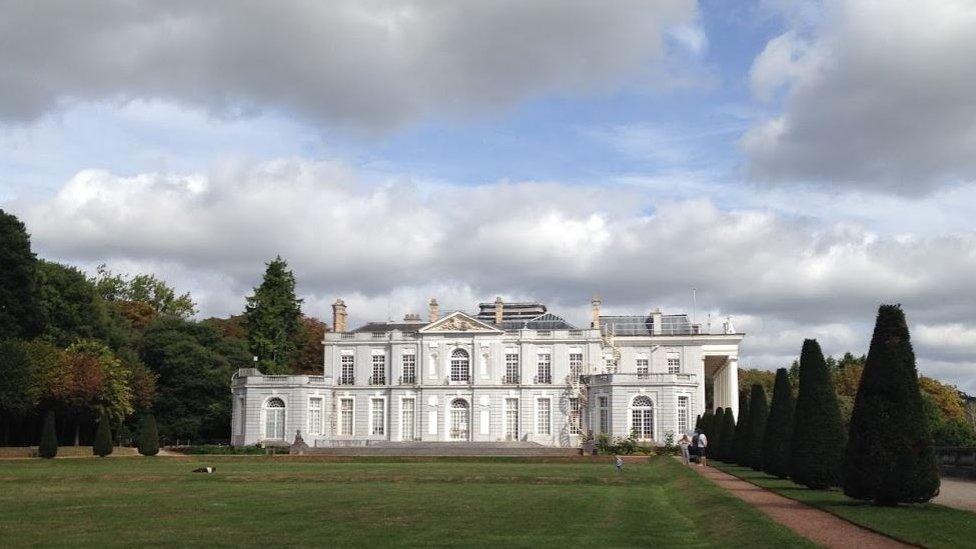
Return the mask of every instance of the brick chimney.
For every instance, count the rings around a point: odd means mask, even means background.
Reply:
[[[431,323],[436,322],[439,318],[439,305],[436,298],[431,298],[429,302],[429,322]]]
[[[601,299],[599,295],[594,294],[591,300],[591,329],[600,329],[600,315]]]
[[[495,299],[494,305],[494,322],[497,326],[501,326],[503,322],[503,312],[504,306],[502,298],[500,296]]]
[[[340,333],[346,332],[347,328],[347,317],[346,306],[341,298],[335,301],[332,306],[333,312],[333,332]]]

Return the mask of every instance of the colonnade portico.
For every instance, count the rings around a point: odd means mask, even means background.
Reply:
[[[732,409],[734,418],[738,419],[739,400],[738,395],[739,391],[738,380],[738,359],[737,350],[721,348],[726,346],[715,345],[717,346],[704,346],[702,352],[702,358],[705,375],[713,380],[713,411],[719,407]],[[704,403],[704,393],[701,399]]]

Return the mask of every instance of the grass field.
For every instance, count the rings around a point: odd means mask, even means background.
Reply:
[[[289,457],[149,458],[127,458],[0,461],[0,538],[4,546],[85,544],[114,546],[138,544],[216,545],[467,546],[664,546],[703,547],[809,545],[805,541],[670,458],[656,458],[647,464],[629,464],[620,476],[606,463],[530,463],[495,460],[479,462],[331,462]],[[194,474],[190,470],[206,464],[218,467],[214,475]]]
[[[976,514],[934,504],[920,504],[895,507],[881,507],[865,502],[848,498],[839,490],[820,491],[808,489],[789,480],[779,479],[748,468],[712,461],[711,464],[727,472],[788,497],[828,511],[855,523],[907,542],[928,547],[976,547]]]

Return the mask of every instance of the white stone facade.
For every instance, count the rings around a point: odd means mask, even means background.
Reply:
[[[704,334],[683,315],[664,316],[659,313],[638,317],[602,317],[594,300],[594,320],[587,329],[577,329],[537,304],[483,304],[478,316],[455,311],[439,319],[433,299],[430,323],[409,316],[403,323],[372,323],[350,332],[344,331],[345,307],[339,300],[335,326],[343,330],[326,333],[323,376],[265,376],[254,370],[240,370],[232,382],[233,404],[232,444],[290,444],[299,430],[309,446],[363,445],[395,441],[530,441],[549,446],[576,447],[584,433],[624,437],[636,431],[641,439],[661,445],[669,435],[693,428],[696,416],[705,410],[705,377],[712,379],[714,405],[738,410],[737,365],[740,333]]]

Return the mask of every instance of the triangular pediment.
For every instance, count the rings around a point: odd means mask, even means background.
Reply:
[[[458,311],[449,314],[443,318],[427,325],[419,330],[420,333],[490,333],[499,334],[505,332],[492,325],[488,324],[462,312]]]

